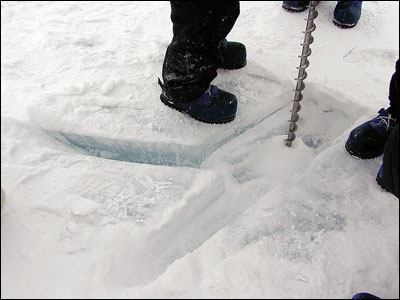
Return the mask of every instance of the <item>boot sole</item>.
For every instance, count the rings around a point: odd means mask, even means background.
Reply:
[[[304,8],[296,9],[289,6],[285,6],[283,3],[282,8],[289,12],[294,13],[302,12],[308,9],[308,6]]]
[[[375,158],[380,156],[382,154],[375,156],[364,156],[360,155],[357,153],[356,153],[350,149],[347,142],[345,143],[345,147],[349,154],[356,158],[361,159],[370,159]]]
[[[181,112],[184,112],[188,114],[193,118],[199,121],[210,124],[222,124],[230,122],[234,120],[236,115],[235,115],[232,117],[222,120],[212,120],[199,118],[198,116],[194,115],[189,111],[181,107],[176,105],[168,100],[162,93],[160,96],[160,98],[163,104],[167,105],[167,106],[177,110]]]
[[[334,19],[333,18],[333,23],[338,27],[342,28],[343,29],[349,29],[354,27],[358,24],[357,23],[353,24],[344,24],[339,22]]]
[[[221,69],[234,70],[243,68],[245,65],[246,67],[247,61],[244,63],[239,65],[227,66],[220,66]]]

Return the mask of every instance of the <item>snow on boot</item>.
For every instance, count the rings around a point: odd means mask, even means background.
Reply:
[[[301,12],[307,9],[309,5],[310,1],[283,1],[282,7],[286,10],[290,12]]]
[[[223,61],[221,67],[221,68],[226,69],[238,69],[243,67],[247,64],[246,57],[247,57],[246,50],[245,46],[241,43],[235,42],[229,42],[225,39],[224,39],[221,44]]]
[[[386,110],[382,108],[378,113],[380,114],[373,119],[364,123],[352,130],[345,145],[348,152],[354,156],[364,159],[367,159],[377,157],[383,154],[386,142],[393,128],[397,125],[397,121],[391,117],[387,108]]]
[[[214,85],[210,85],[209,89],[201,96],[196,100],[186,103],[177,103],[168,97],[160,80],[158,81],[163,91],[160,97],[161,101],[166,105],[173,108],[187,113],[195,119],[207,123],[227,123],[235,119],[237,108],[237,100],[236,96],[221,89]]]
[[[343,28],[351,28],[355,26],[358,22],[360,18],[361,14],[362,1],[338,1],[334,11],[334,16],[333,21],[336,26]]]

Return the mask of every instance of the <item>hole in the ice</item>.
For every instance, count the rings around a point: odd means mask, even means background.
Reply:
[[[302,138],[305,145],[311,148],[316,149],[320,147],[323,143],[323,140],[319,137],[309,136],[305,136]]]

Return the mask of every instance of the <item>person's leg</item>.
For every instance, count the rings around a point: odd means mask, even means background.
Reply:
[[[174,37],[166,52],[163,67],[162,74],[165,92],[172,101],[176,103],[188,103],[198,98],[205,93],[211,82],[217,75],[217,70],[222,63],[222,57],[221,44],[232,28],[240,12],[239,1],[218,1],[214,2],[202,1],[171,1],[171,8],[172,9],[171,18],[173,25]]]
[[[383,163],[378,173],[376,180],[382,187],[390,192],[394,195],[399,198],[399,149],[399,124],[393,130],[386,144],[383,159]]]
[[[352,130],[345,144],[347,150],[350,154],[363,159],[373,158],[383,154],[385,145],[394,127],[398,124],[399,118],[399,60],[396,63],[396,70],[390,82],[389,93],[389,100],[390,106],[386,109],[381,109],[378,116],[371,120],[364,123]]]
[[[398,121],[399,121],[399,114],[400,116],[399,107],[399,86],[400,82],[399,71],[400,66],[398,65],[400,64],[399,60],[397,60],[396,65],[396,70],[391,79],[389,90],[389,99],[390,103],[389,112],[392,116],[392,117]]]

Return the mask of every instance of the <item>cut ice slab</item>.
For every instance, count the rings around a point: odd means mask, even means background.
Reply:
[[[207,155],[227,142],[281,109],[290,102],[291,92],[277,77],[250,60],[248,66],[241,70],[233,71],[222,71],[214,84],[236,95],[238,99],[238,110],[236,118],[233,122],[220,125],[203,123],[162,104],[159,98],[160,92],[156,78],[146,77],[131,83],[121,78],[114,78],[111,83],[106,81],[103,85],[113,85],[111,92],[103,93],[104,87],[98,83],[82,82],[49,92],[28,109],[31,120],[57,139],[67,144],[81,149],[90,155],[118,160],[161,165],[172,165],[198,167]],[[79,89],[80,93],[71,93],[71,90]]]

